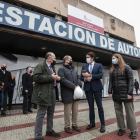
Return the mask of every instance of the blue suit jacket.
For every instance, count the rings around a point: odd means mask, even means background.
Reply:
[[[94,63],[94,66],[92,72],[92,78],[91,82],[87,82],[87,80],[85,83],[84,78],[82,75],[82,71],[85,70],[86,70],[86,72],[90,73],[89,70],[89,64],[87,64],[83,65],[81,73],[81,79],[84,83],[84,89],[85,91],[89,91],[91,89],[91,85],[93,90],[94,91],[98,91],[103,90],[103,87],[101,82],[100,79],[102,79],[103,74],[102,65],[103,64],[98,63]]]

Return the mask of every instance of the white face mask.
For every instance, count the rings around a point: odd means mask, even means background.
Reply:
[[[86,62],[89,63],[91,63],[91,59],[90,58],[86,58]]]

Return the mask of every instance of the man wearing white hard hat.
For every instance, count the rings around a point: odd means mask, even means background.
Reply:
[[[70,129],[70,124],[71,110],[72,112],[72,128],[77,131],[80,132],[81,130],[77,125],[78,107],[78,101],[75,99],[80,99],[82,96],[81,90],[80,85],[81,87],[81,81],[77,74],[77,73],[74,66],[73,67],[72,62],[73,64],[72,57],[67,55],[63,58],[64,62],[63,66],[59,68],[58,73],[58,74],[61,78],[60,82],[61,86],[61,91],[62,103],[64,103],[64,116],[65,126],[64,130],[68,133],[72,134],[73,132],[71,128]]]

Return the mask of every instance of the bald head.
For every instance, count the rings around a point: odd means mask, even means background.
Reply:
[[[7,64],[4,63],[0,66],[3,67],[7,67]]]
[[[7,64],[3,63],[1,66],[2,71],[3,70],[6,70],[7,66]]]

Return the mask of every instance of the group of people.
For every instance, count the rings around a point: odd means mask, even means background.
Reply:
[[[0,91],[1,107],[1,115],[5,116],[6,115],[7,101],[7,97],[8,95],[9,110],[11,110],[12,106],[13,90],[14,92],[15,82],[15,77],[13,76],[12,75],[11,71],[8,71],[6,70],[7,66],[6,64],[2,64],[1,66],[0,73]]]
[[[95,122],[94,101],[95,99],[98,109],[98,113],[101,123],[100,132],[103,133],[105,132],[105,125],[104,110],[102,104],[102,93],[103,87],[101,81],[103,74],[102,64],[95,62],[95,55],[92,51],[86,54],[86,60],[87,64],[83,65],[81,72],[81,76],[79,77],[75,68],[73,65],[73,61],[71,56],[67,55],[63,58],[64,63],[59,69],[57,73],[55,69],[56,58],[54,53],[48,52],[45,57],[45,62],[38,64],[35,68],[33,73],[31,67],[26,67],[26,73],[22,75],[23,91],[23,98],[24,96],[23,105],[23,114],[27,114],[27,111],[32,112],[31,107],[31,103],[34,103],[34,106],[36,109],[39,104],[35,124],[35,140],[44,140],[42,135],[43,120],[47,110],[47,119],[46,136],[61,137],[61,135],[53,130],[53,119],[55,107],[56,97],[56,93],[57,83],[60,82],[61,88],[61,92],[62,102],[64,105],[64,119],[65,125],[64,129],[66,133],[72,134],[74,130],[80,132],[81,130],[77,123],[78,115],[78,101],[73,98],[75,88],[82,86],[81,81],[85,82],[84,83],[84,88],[86,96],[88,101],[89,109],[89,124],[85,129],[89,130],[95,127],[96,123]],[[110,76],[109,85],[108,89],[109,97],[113,99],[114,103],[114,107],[116,115],[118,128],[118,135],[120,136],[124,135],[126,126],[125,126],[123,110],[123,103],[124,103],[126,114],[126,119],[127,127],[130,131],[130,138],[134,139],[137,138],[137,126],[135,117],[134,113],[133,96],[133,86],[139,88],[136,81],[133,85],[133,77],[132,70],[130,66],[125,64],[124,60],[120,54],[113,54],[112,59],[112,66],[110,70]],[[4,77],[9,77],[9,81],[4,81],[0,73],[0,85],[1,95],[3,92],[5,97],[7,90],[6,87],[10,85],[11,81],[11,74],[9,73]],[[2,67],[0,72],[5,73],[2,71],[8,72]],[[71,115],[72,111],[72,122],[70,121]],[[7,98],[3,100],[6,102]],[[31,75],[32,71],[34,76]],[[5,105],[3,108],[5,109]]]
[[[56,94],[55,93],[57,83],[60,82],[61,88],[61,92],[62,102],[64,105],[64,119],[65,125],[64,129],[66,133],[72,134],[74,130],[80,132],[81,130],[77,123],[78,111],[78,100],[75,100],[73,96],[74,95],[74,91],[77,87],[81,87],[81,81],[85,82],[84,83],[84,88],[88,102],[89,106],[89,114],[90,122],[86,129],[89,130],[95,127],[95,125],[94,98],[98,108],[98,112],[101,124],[100,132],[103,133],[105,132],[105,123],[104,112],[102,104],[102,93],[103,87],[101,81],[103,74],[102,65],[95,62],[95,55],[92,51],[86,54],[86,60],[87,64],[83,65],[81,72],[81,77],[79,77],[75,68],[73,65],[72,57],[68,55],[64,56],[63,60],[64,64],[60,67],[57,75],[55,69],[56,59],[55,54],[51,52],[48,52],[45,57],[45,61],[42,63],[37,65],[34,70],[33,75],[33,80],[35,83],[33,90],[32,98],[32,102],[39,105],[39,109],[38,109],[36,118],[35,127],[35,140],[44,140],[42,135],[43,120],[47,110],[47,119],[46,136],[61,137],[61,135],[53,130],[53,119],[55,107]],[[124,103],[126,112],[126,117],[127,127],[130,131],[130,138],[134,139],[137,138],[137,126],[135,117],[134,113],[133,98],[133,77],[132,70],[129,65],[126,65],[121,55],[119,54],[113,54],[112,59],[112,66],[110,72],[110,79],[108,91],[109,95],[114,101],[114,108],[116,113],[117,123],[119,129],[117,134],[120,136],[124,135],[126,126],[125,126],[123,110],[122,103]],[[72,122],[70,121],[71,115],[72,111]]]
[[[1,115],[5,116],[6,115],[7,105],[7,96],[8,98],[8,104],[9,108],[7,109],[11,110],[12,108],[12,103],[14,88],[16,84],[15,79],[14,75],[13,77],[11,71],[7,71],[6,68],[7,70],[7,66],[6,64],[2,64],[1,66],[0,73],[0,95],[1,111]],[[32,74],[31,76],[32,70],[31,66],[26,68],[26,72],[22,77],[23,89],[22,93],[23,97],[23,114],[27,114],[27,110],[28,112],[32,112],[31,108],[32,104],[31,101],[31,97],[33,90],[33,83],[34,85]],[[34,103],[34,108],[37,109],[37,105],[35,104]]]

